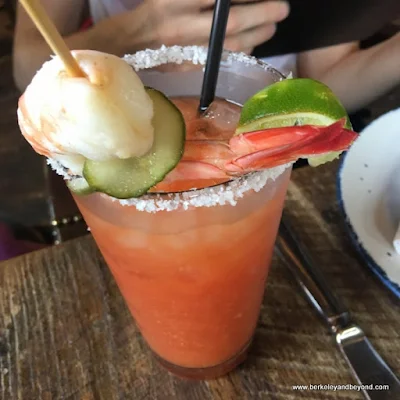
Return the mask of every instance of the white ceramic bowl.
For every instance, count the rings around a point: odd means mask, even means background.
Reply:
[[[338,193],[340,205],[345,215],[351,238],[369,266],[377,275],[387,287],[400,297],[400,256],[393,247],[393,239],[400,222],[400,109],[396,109],[378,118],[365,128],[345,156],[340,169],[338,179]]]

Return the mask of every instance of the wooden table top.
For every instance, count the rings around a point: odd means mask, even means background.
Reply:
[[[291,385],[355,383],[331,335],[305,299],[282,262],[275,256],[268,281],[259,323],[248,360],[239,368],[224,378],[206,382],[197,382],[182,380],[167,373],[152,359],[104,262],[91,237],[87,235],[64,244],[4,262],[0,264],[0,400],[103,399],[107,400],[122,399],[202,399],[286,399],[362,399],[362,395],[355,391],[320,392],[314,391],[295,392]],[[304,167],[293,172],[286,203],[286,212],[291,223],[313,252],[313,257],[326,275],[335,292],[346,304],[373,344],[397,375],[400,375],[400,303],[360,261],[345,233],[345,228],[336,202],[335,185],[338,162],[313,169]]]

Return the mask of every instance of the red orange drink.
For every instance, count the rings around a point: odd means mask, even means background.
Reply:
[[[134,205],[123,205],[103,195],[75,196],[76,201],[113,275],[142,334],[153,351],[171,371],[184,376],[203,378],[218,376],[227,372],[243,360],[255,329],[290,174],[290,167],[279,167],[271,171],[256,173],[216,187],[173,195],[150,194]],[[187,127],[198,130],[198,134],[217,139],[225,134],[232,135],[238,119],[240,108],[222,103],[223,110],[228,112],[233,121],[219,121],[218,106],[205,131],[203,121],[199,122],[196,116],[197,99],[174,101],[183,110]],[[242,197],[235,199],[236,204],[213,204],[207,208],[207,203],[215,195],[227,201],[242,192]],[[154,201],[169,203],[171,210],[139,211],[136,207],[154,207]],[[203,206],[193,206],[196,197]],[[192,205],[184,204],[187,197],[191,198]],[[192,182],[197,187],[202,182]]]
[[[255,329],[290,174],[290,166],[253,174],[209,189],[193,190],[178,194],[149,194],[144,197],[130,201],[114,201],[101,194],[74,197],[112,273],[143,336],[161,363],[171,371],[180,376],[203,379],[224,375],[243,361]],[[197,115],[197,102],[183,100],[188,96],[198,96],[202,79],[202,66],[192,62],[200,54],[192,53],[182,64],[173,62],[173,50],[169,49],[168,62],[158,62],[150,69],[138,70],[144,84],[160,90],[170,96],[183,113],[189,137],[196,131],[198,136],[217,139],[232,137],[239,118],[240,107],[225,103],[217,112],[212,108],[207,120],[207,133]],[[227,54],[221,67],[217,95],[240,104],[258,90],[283,77],[277,71],[249,63],[249,58],[227,60]],[[190,182],[192,187],[201,187],[204,182]],[[134,55],[133,65],[141,61]],[[174,190],[189,189],[177,186]]]

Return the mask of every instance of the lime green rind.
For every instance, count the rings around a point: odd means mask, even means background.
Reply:
[[[318,114],[313,112],[299,112],[299,113],[275,115],[266,117],[262,117],[255,120],[247,124],[239,126],[236,130],[235,135],[247,132],[264,129],[282,127],[292,126],[297,125],[317,125],[326,126],[331,124],[336,121],[325,115]]]
[[[246,101],[242,109],[239,122],[235,135],[257,130],[298,125],[308,125],[327,126],[341,119],[346,118],[345,128],[352,130],[352,126],[347,111],[328,86],[318,81],[306,78],[291,78],[273,84],[263,89]],[[343,151],[338,151],[307,157],[309,165],[315,167],[337,159]]]
[[[261,118],[265,119],[278,116],[283,119],[286,114],[289,118],[288,125],[294,121],[290,119],[290,116],[297,114],[319,114],[334,121],[344,118],[346,118],[346,128],[351,129],[351,124],[347,113],[344,107],[328,86],[318,81],[306,78],[294,78],[277,82],[263,89],[247,100],[243,106],[239,123],[239,128]]]
[[[334,160],[339,158],[343,151],[337,151],[335,152],[331,152],[323,154],[316,156],[307,157],[308,163],[311,167],[316,167],[326,163],[334,161]]]

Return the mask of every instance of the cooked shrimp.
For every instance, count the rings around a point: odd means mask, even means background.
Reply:
[[[18,120],[21,131],[36,152],[59,161],[73,174],[80,175],[85,158],[99,161],[115,158],[126,158],[143,155],[151,148],[153,141],[153,129],[151,121],[153,116],[153,105],[140,79],[131,67],[123,60],[115,56],[95,51],[72,51],[72,53],[87,76],[84,78],[68,76],[60,59],[56,57],[45,63],[37,73],[18,102]]]
[[[229,141],[203,140],[186,140],[183,157],[178,165],[166,176],[164,180],[155,186],[152,191],[164,191],[168,192],[176,190],[190,190],[192,182],[200,181],[204,184],[208,181],[208,186],[227,181],[234,176],[239,176],[251,172],[270,168],[287,163],[292,163],[301,158],[306,158],[331,152],[341,152],[349,148],[357,137],[357,133],[344,127],[346,122],[344,118],[328,126],[318,126],[308,125],[272,128],[240,134],[232,137]]]

